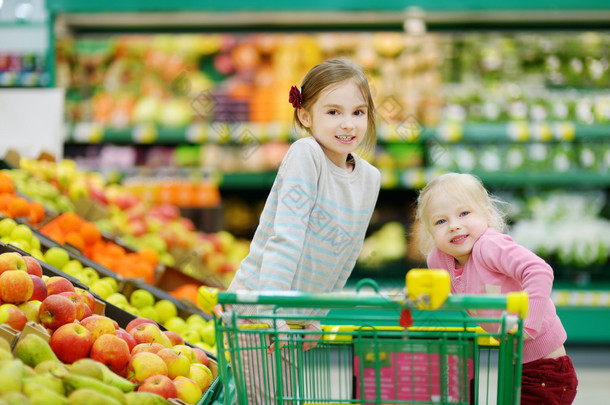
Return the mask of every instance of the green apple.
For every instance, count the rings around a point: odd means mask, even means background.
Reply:
[[[62,269],[70,260],[68,252],[64,249],[60,247],[50,247],[44,254],[45,262],[57,269]]]
[[[30,248],[30,243],[24,240],[12,240],[7,244],[9,244],[22,250],[26,252],[29,252]]]
[[[0,237],[9,236],[13,230],[18,224],[14,219],[10,218],[5,218],[1,220],[0,221]]]
[[[45,262],[45,260],[44,255],[40,249],[32,248],[29,253],[34,257],[39,260]]]
[[[138,289],[133,291],[130,296],[129,301],[131,305],[139,309],[146,307],[152,307],[155,303],[155,298],[152,293],[144,289]]]
[[[114,292],[118,292],[118,284],[117,280],[109,276],[105,276],[100,279],[101,281],[107,283],[111,288],[113,293]]]
[[[82,269],[82,274],[83,274],[86,281],[86,283],[84,284],[90,285],[98,280],[99,280],[99,276],[98,272],[94,269],[90,267],[87,266]]]
[[[202,316],[199,314],[196,313],[189,315],[186,320],[187,324],[190,326],[199,325],[203,325],[203,326],[207,325],[208,321]]]
[[[138,309],[141,317],[149,318],[150,319],[156,322],[160,321],[159,320],[159,317],[157,312],[154,306],[146,306]]]
[[[32,238],[33,234],[31,229],[28,225],[22,224],[17,224],[13,229],[10,234],[10,238],[14,241],[24,241],[29,244]]]
[[[98,280],[94,282],[89,286],[89,287],[91,291],[92,291],[100,297],[100,298],[105,299],[113,293],[112,287],[107,283],[102,280]]]
[[[154,306],[157,311],[159,318],[159,322],[163,323],[170,318],[177,317],[178,313],[176,305],[170,300],[163,299],[156,302]]]
[[[76,276],[82,272],[83,266],[80,261],[74,259],[70,259],[61,269],[61,271],[65,273],[76,277]]]
[[[124,306],[128,306],[130,304],[129,303],[126,297],[122,293],[117,292],[110,294],[106,299],[106,301],[116,306],[119,306],[119,304]]]
[[[200,342],[201,342],[201,337],[199,333],[195,330],[191,329],[187,329],[182,332],[181,335],[184,340],[192,344],[196,344]]]
[[[212,346],[216,343],[216,340],[215,327],[213,323],[208,323],[207,325],[197,330],[201,337],[201,341],[207,343]]]
[[[30,253],[34,250],[40,250],[41,246],[40,240],[34,235],[33,235],[30,241]]]
[[[167,329],[178,333],[183,336],[183,333],[189,329],[189,327],[185,320],[177,316],[175,316],[166,320],[163,324]]]

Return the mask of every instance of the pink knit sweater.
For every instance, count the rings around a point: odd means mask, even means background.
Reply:
[[[452,294],[504,294],[517,291],[527,291],[529,298],[529,313],[523,324],[526,331],[532,338],[525,341],[523,351],[523,364],[544,357],[563,344],[567,337],[565,330],[556,312],[555,306],[550,298],[554,276],[552,268],[543,260],[532,252],[514,242],[510,236],[495,231],[490,228],[475,242],[471,255],[461,272],[456,270],[454,258],[435,248],[427,257],[428,268],[445,269],[450,273]]]

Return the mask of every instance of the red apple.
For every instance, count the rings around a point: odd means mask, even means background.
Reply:
[[[178,399],[182,400],[188,404],[197,404],[199,400],[202,396],[202,391],[198,384],[189,378],[183,376],[179,376],[174,379],[174,384],[176,387],[178,394]]]
[[[162,331],[162,333],[166,335],[169,339],[172,345],[182,345],[184,344],[184,340],[181,335],[174,331],[168,331]]]
[[[28,274],[34,275],[40,277],[42,277],[43,273],[42,267],[39,261],[35,258],[31,256],[23,256],[23,258],[26,264],[26,270]]]
[[[154,375],[145,379],[142,383],[137,389],[138,392],[149,392],[157,394],[165,398],[165,399],[176,398],[177,396],[177,390],[172,380],[168,377],[164,375]]]
[[[65,324],[73,322],[76,318],[76,307],[71,300],[63,296],[55,295],[51,295],[43,300],[40,307],[39,314],[40,322],[46,327],[54,330]]]
[[[132,350],[136,345],[137,344],[134,338],[122,328],[118,328],[115,333],[118,336],[125,341],[128,345],[130,354]]]
[[[113,334],[105,334],[98,337],[93,343],[91,350],[90,357],[108,366],[113,372],[118,373],[130,362],[130,354],[128,344],[122,339],[120,337]]]
[[[150,352],[156,354],[157,352],[166,347],[158,343],[154,342],[152,343],[143,343],[137,344],[132,348],[131,353],[132,356],[138,353],[143,352]]]
[[[186,356],[189,360],[192,363],[197,361],[197,359],[193,350],[193,348],[185,344],[178,344],[171,347],[174,349],[180,352]]]
[[[63,292],[56,295],[64,296],[71,300],[75,304],[76,310],[76,319],[80,321],[84,318],[87,306],[78,293],[74,292]]]
[[[28,321],[32,321],[40,324],[39,313],[39,309],[42,301],[34,300],[29,300],[29,301],[19,304],[18,307],[25,315]]]
[[[29,300],[33,293],[33,282],[30,276],[27,272],[14,270],[12,271],[8,270],[0,274],[0,296],[3,302],[8,303],[21,303]]]
[[[32,279],[33,285],[33,293],[31,297],[30,296],[30,301],[35,300],[39,301],[43,301],[47,296],[47,289],[46,284],[42,278],[38,276],[30,274],[30,278]]]
[[[148,318],[142,317],[136,317],[136,318],[132,320],[126,325],[125,329],[128,333],[132,330],[131,329],[143,323],[150,323],[154,324],[158,326],[158,325],[155,321]]]
[[[0,325],[5,323],[17,330],[22,330],[27,322],[27,317],[16,305],[12,304],[2,304],[0,307]]]
[[[207,353],[203,350],[199,348],[192,348],[193,351],[197,360],[192,363],[200,363],[206,366],[208,366],[209,360]]]
[[[90,309],[92,311],[94,311],[95,307],[95,297],[88,291],[78,287],[75,287],[76,294],[77,292]]]
[[[0,255],[0,275],[6,271],[10,270],[14,270],[27,271],[27,265],[22,255],[16,252],[5,252]]]
[[[92,336],[93,343],[101,336],[105,334],[116,335],[116,330],[112,321],[112,319],[102,315],[97,315],[95,314],[85,318],[81,322],[82,325],[89,330]]]
[[[63,277],[59,276],[51,276],[46,282],[48,295],[58,294],[62,292],[75,292],[75,288],[69,280]]]
[[[92,315],[92,312],[90,308],[86,305],[85,306],[85,314],[84,314],[82,319],[81,320],[86,318]]]
[[[203,392],[205,392],[214,379],[213,375],[210,369],[206,366],[202,364],[198,363],[190,365],[190,371],[188,377],[197,383]]]
[[[49,343],[53,351],[62,362],[71,364],[77,360],[83,358],[88,357],[92,346],[92,338],[90,332],[84,327],[78,323],[72,322],[61,326],[54,331],[50,338]]]
[[[167,366],[168,370],[168,378],[174,379],[179,376],[188,376],[190,370],[191,362],[186,355],[182,353],[178,348],[178,350],[171,348],[163,348],[156,354],[163,359]]]
[[[131,329],[129,332],[134,338],[137,343],[144,343],[159,342],[161,338],[162,333],[160,329],[156,324],[146,323],[141,323],[141,324]]]
[[[134,382],[142,382],[147,378],[154,375],[163,375],[167,376],[168,370],[164,361],[156,354],[149,352],[142,352],[131,356],[128,367],[127,378]]]

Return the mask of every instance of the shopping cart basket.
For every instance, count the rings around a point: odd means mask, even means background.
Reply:
[[[448,296],[449,282],[445,272],[415,269],[408,272],[406,294],[392,296],[380,294],[375,283],[369,280],[360,283],[355,293],[317,294],[298,292],[251,292],[217,293],[217,300],[223,309],[222,316],[215,317],[220,378],[224,388],[223,404],[299,404],[306,405],[329,404],[476,404],[480,403],[519,404],[520,391],[523,320],[527,312],[527,297],[524,293],[492,296]],[[241,315],[245,311],[235,310],[241,305],[273,305],[273,315]],[[280,318],[290,324],[302,324],[308,320],[317,319],[323,324],[321,330],[307,330],[296,327],[286,330],[279,328]],[[497,325],[497,332],[486,332],[475,324]],[[317,342],[315,348],[303,352],[303,344]],[[362,285],[372,285],[373,292],[364,292]],[[269,354],[269,347],[272,342],[283,342],[283,346],[277,343]]]

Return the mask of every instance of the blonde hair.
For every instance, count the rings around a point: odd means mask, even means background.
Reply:
[[[446,173],[436,178],[427,184],[420,192],[417,201],[416,219],[423,227],[426,230],[420,234],[419,239],[420,249],[424,254],[428,254],[434,247],[434,242],[429,228],[429,224],[425,217],[425,213],[429,203],[432,198],[437,198],[440,192],[444,192],[457,198],[477,205],[487,217],[491,227],[498,232],[504,232],[506,226],[505,215],[500,206],[504,204],[504,202],[490,194],[485,188],[480,180],[475,176],[470,174],[450,173]]]
[[[360,147],[366,151],[372,150],[375,145],[377,136],[376,125],[376,112],[372,96],[366,76],[360,66],[355,63],[343,58],[334,58],[314,66],[307,74],[301,84],[302,104],[302,108],[309,110],[317,100],[322,92],[328,87],[347,80],[353,80],[360,90],[367,104],[367,131]],[[298,110],[295,108],[293,119],[293,125],[295,129],[299,128],[311,133],[300,121],[298,115]]]

